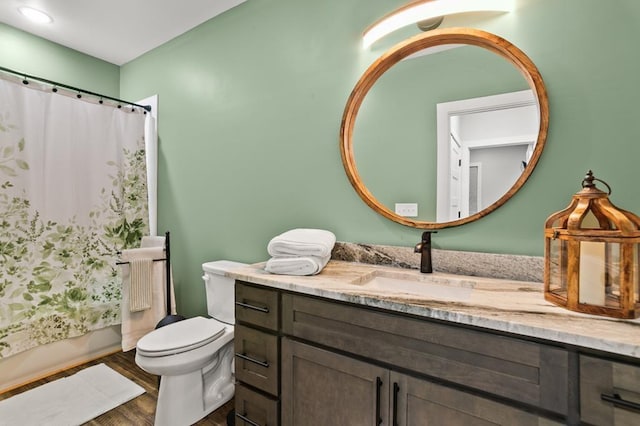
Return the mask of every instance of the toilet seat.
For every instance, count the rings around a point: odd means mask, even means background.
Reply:
[[[198,348],[211,342],[223,335],[227,325],[220,322],[214,319],[198,316],[171,324],[155,330],[142,337],[138,342],[136,348],[139,354],[149,357],[158,357],[178,354]]]

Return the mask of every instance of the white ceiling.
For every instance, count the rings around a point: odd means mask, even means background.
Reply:
[[[117,65],[122,65],[231,8],[247,0],[0,0],[0,22]],[[36,24],[29,21],[20,14],[17,9],[24,5],[30,6],[48,13],[54,19],[52,24]]]

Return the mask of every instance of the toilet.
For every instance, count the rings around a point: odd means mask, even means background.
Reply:
[[[141,338],[137,343],[135,360],[137,365],[146,372],[161,376],[155,418],[155,426],[167,426],[190,425],[201,419],[231,399],[234,394],[234,358],[233,343],[235,318],[234,299],[234,279],[225,276],[226,271],[246,265],[242,263],[222,260],[203,264],[203,277],[206,293],[208,317],[199,316],[170,324],[152,331]]]

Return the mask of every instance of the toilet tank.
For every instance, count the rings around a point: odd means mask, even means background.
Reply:
[[[235,296],[235,279],[225,276],[227,271],[240,267],[247,266],[247,264],[225,260],[206,262],[202,266],[204,273],[202,277],[205,285],[208,315],[217,320],[229,324],[235,324],[235,306],[234,302]]]

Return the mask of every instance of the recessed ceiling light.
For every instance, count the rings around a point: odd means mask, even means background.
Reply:
[[[49,15],[42,11],[29,7],[23,6],[25,7],[19,7],[18,9],[21,14],[33,22],[40,23],[44,24],[53,22],[53,19]]]

